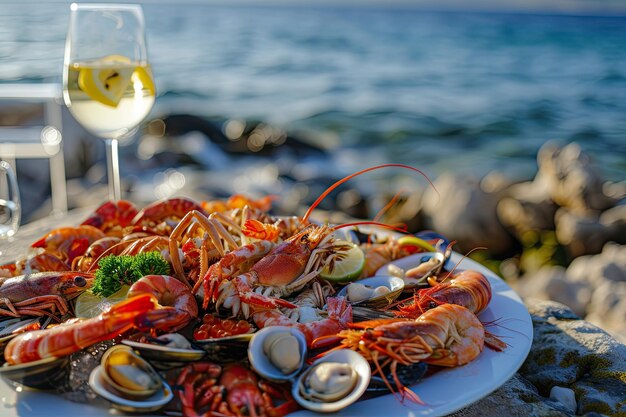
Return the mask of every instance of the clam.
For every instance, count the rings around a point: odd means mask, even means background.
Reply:
[[[255,371],[265,378],[276,382],[291,380],[302,370],[306,356],[307,350],[306,339],[303,333],[295,328],[283,326],[272,326],[261,329],[256,333],[250,342],[248,353],[248,357],[251,364]]]
[[[122,397],[132,400],[139,400],[147,398],[153,395],[163,387],[163,381],[161,377],[147,361],[133,351],[131,347],[124,345],[116,345],[107,350],[103,356],[101,361],[102,371],[102,378],[109,391]]]
[[[218,362],[229,361],[235,361],[243,359],[247,356],[249,344],[253,337],[254,333],[238,334],[221,338],[214,338],[194,341],[194,345],[201,349],[205,352],[207,359]]]
[[[132,400],[119,395],[111,391],[105,380],[104,374],[105,374],[103,366],[101,365],[94,369],[90,375],[89,382],[90,386],[96,394],[109,401],[116,408],[124,412],[133,413],[143,413],[156,411],[164,407],[173,397],[173,392],[169,385],[163,380],[161,388],[152,395],[146,398],[139,400]]]
[[[65,381],[69,374],[69,356],[58,358],[52,357],[25,363],[13,365],[6,363],[0,368],[0,376],[12,385],[17,386],[25,386],[30,388],[46,390],[55,388],[62,385]]]
[[[351,283],[343,288],[338,294],[340,296],[345,296],[350,304],[375,308],[382,308],[387,306],[393,302],[402,292],[405,286],[403,279],[398,277],[381,275],[367,278]]]
[[[298,377],[292,388],[292,394],[297,403],[310,411],[330,413],[338,411],[357,401],[367,389],[371,376],[370,364],[357,352],[347,349],[341,349],[332,352],[317,360]]]

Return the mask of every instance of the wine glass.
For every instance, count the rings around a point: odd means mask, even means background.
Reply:
[[[130,137],[151,110],[155,100],[155,87],[147,56],[144,19],[141,6],[134,4],[80,4],[72,3],[71,8],[69,27],[65,50],[63,82],[64,101],[72,115],[85,129],[106,141],[107,167],[109,198],[114,201],[121,200],[118,149],[118,141]]]
[[[16,234],[20,224],[21,212],[20,197],[16,177],[11,165],[5,161],[0,160],[0,238],[9,238]]]

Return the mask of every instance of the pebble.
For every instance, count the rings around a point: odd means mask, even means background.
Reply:
[[[575,395],[574,391],[568,388],[557,386],[553,386],[550,392],[550,399],[560,403],[566,408],[573,413],[575,413],[577,409],[577,404]]]

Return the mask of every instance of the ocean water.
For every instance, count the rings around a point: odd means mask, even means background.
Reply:
[[[267,6],[219,6],[199,3],[180,5],[145,2],[149,55],[156,78],[158,94],[156,113],[168,111],[229,118],[257,119],[289,129],[315,131],[332,140],[339,161],[355,167],[385,162],[409,163],[422,168],[434,176],[448,169],[482,176],[494,168],[514,178],[529,178],[536,169],[536,152],[545,141],[576,142],[597,161],[608,180],[626,179],[626,17],[599,17],[485,13],[431,12],[400,8],[324,6],[312,7]],[[0,82],[59,81],[69,10],[68,3],[0,3]]]

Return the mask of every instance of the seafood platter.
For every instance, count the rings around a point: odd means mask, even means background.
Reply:
[[[106,202],[77,225],[63,225],[32,243],[25,257],[0,266],[0,343],[2,358],[0,390],[6,411],[16,416],[77,412],[84,415],[137,414],[184,416],[259,416],[314,415],[339,412],[349,415],[380,415],[381,410],[394,415],[444,415],[468,405],[495,390],[515,373],[529,352],[533,330],[527,310],[508,285],[479,264],[453,251],[453,244],[433,231],[407,235],[395,227],[372,221],[333,225],[310,221],[311,212],[332,189],[369,168],[335,183],[300,217],[272,216],[270,197],[255,199],[236,194],[225,200],[197,201],[177,197],[140,208],[127,201]]]

